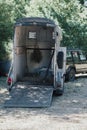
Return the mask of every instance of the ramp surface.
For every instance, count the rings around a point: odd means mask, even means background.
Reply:
[[[43,86],[35,85],[31,85],[20,83],[16,85],[14,86],[16,87],[13,87],[9,95],[8,100],[6,100],[4,106],[7,107],[21,107],[25,108],[32,107],[49,107],[51,103],[53,91],[53,86]]]

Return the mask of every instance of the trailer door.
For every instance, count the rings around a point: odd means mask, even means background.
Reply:
[[[58,70],[61,71],[63,72],[61,73],[65,73],[66,69],[66,47],[60,47],[58,52],[57,55],[57,60]]]
[[[58,52],[57,50],[56,54],[55,58],[56,56],[54,63],[55,61],[54,74],[54,86],[55,88],[59,85],[57,84],[60,84],[62,90],[63,88],[64,81],[64,77],[66,70],[66,47],[59,47]]]

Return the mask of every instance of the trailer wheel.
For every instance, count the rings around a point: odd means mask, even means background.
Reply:
[[[53,94],[56,96],[62,96],[64,92],[64,90],[61,90],[57,89],[59,90],[54,90]]]
[[[52,93],[56,96],[62,96],[64,92],[64,84],[63,87],[60,89],[53,90],[55,91]]]
[[[69,69],[71,70],[68,72],[68,81],[74,81],[75,79],[75,69],[71,68],[73,69]]]

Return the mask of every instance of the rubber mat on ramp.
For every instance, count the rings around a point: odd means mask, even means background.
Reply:
[[[8,100],[5,101],[4,106],[7,107],[16,107],[14,108],[18,107],[20,108],[24,107],[22,108],[35,107],[49,107],[51,105],[53,90],[53,86],[44,86],[34,85],[22,84],[20,83],[18,84],[14,87],[12,89],[10,93],[9,94]]]

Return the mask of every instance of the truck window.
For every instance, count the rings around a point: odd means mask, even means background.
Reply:
[[[74,51],[72,53],[74,62],[77,63],[79,63],[79,57],[78,52]]]
[[[71,52],[67,51],[67,56],[66,54],[67,60],[67,62],[71,62],[72,61],[72,57]]]
[[[85,61],[86,60],[86,56],[81,52],[80,51],[79,56],[81,61]]]

